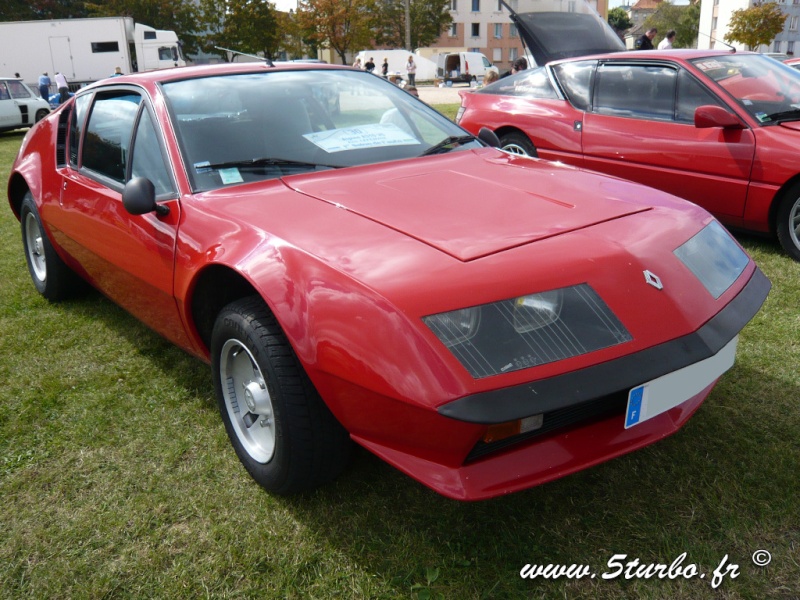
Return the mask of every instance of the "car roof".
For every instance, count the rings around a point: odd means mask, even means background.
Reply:
[[[553,64],[589,59],[594,59],[633,60],[631,61],[673,60],[677,59],[684,60],[691,60],[699,58],[738,54],[743,55],[753,55],[758,53],[743,51],[734,53],[730,50],[708,49],[704,50],[692,49],[673,49],[671,50],[625,51],[590,55],[586,56],[577,56],[572,58],[553,61]]]

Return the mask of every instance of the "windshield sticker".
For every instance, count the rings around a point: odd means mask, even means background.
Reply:
[[[242,183],[243,179],[238,168],[226,168],[224,169],[220,169],[219,173],[223,184],[227,184]]]
[[[759,112],[754,115],[756,119],[760,122],[766,122],[771,120],[768,114],[764,112]]]
[[[700,61],[695,63],[695,66],[702,71],[706,71],[725,68],[722,63],[716,60],[707,60],[705,61]]]
[[[196,173],[200,174],[201,173],[205,173],[210,171],[210,161],[204,161],[202,162],[196,163],[193,165]]]
[[[304,137],[326,152],[332,153],[350,150],[405,145],[417,145],[421,143],[414,137],[396,125],[388,123],[372,124],[307,134]]]

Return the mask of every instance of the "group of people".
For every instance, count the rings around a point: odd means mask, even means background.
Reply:
[[[68,82],[65,76],[60,72],[56,72],[54,77],[57,90],[59,95],[58,100],[59,105],[69,99],[70,95]],[[38,79],[38,87],[40,95],[44,100],[49,101],[50,97],[50,89],[52,82],[46,70]],[[121,67],[116,67],[114,72],[109,77],[118,77],[123,75]]]
[[[636,40],[634,46],[636,50],[651,50],[655,48],[652,41],[656,37],[658,30],[654,27],[649,29],[641,36]],[[669,30],[666,35],[659,43],[657,48],[660,50],[671,49],[673,48],[673,43],[676,36],[676,30]]]
[[[406,69],[408,76],[408,86],[415,87],[416,83],[415,79],[417,68],[413,55],[409,55],[406,65]],[[371,73],[375,71],[376,66],[372,57],[370,57],[366,63],[362,66],[361,59],[357,57],[353,65],[354,68],[363,69]],[[385,57],[381,66],[381,75],[385,78],[389,78],[389,69],[388,58]]]

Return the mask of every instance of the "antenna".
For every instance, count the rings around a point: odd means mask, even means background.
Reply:
[[[699,28],[697,32],[697,33],[705,36],[709,38],[712,42],[721,44],[728,47],[731,51],[732,53],[736,53],[737,50],[734,46],[723,41],[718,40],[715,38],[703,32],[699,31]]]
[[[267,66],[272,67],[274,66],[273,62],[269,58],[246,53],[237,50],[233,50],[215,45],[215,49],[231,53],[236,55],[240,55],[249,57],[254,58],[258,60],[266,62]]]

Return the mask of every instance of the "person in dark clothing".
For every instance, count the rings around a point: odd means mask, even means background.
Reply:
[[[655,48],[652,41],[657,33],[657,28],[651,28],[646,31],[646,33],[639,37],[635,42],[635,46],[634,46],[636,50],[651,50]]]
[[[381,67],[381,73],[384,78],[388,78],[388,71],[389,67],[388,62],[388,58],[384,58],[384,60]]]
[[[365,64],[365,70],[370,73],[372,73],[373,72],[375,68],[375,64],[372,57],[370,57],[368,61]]]

